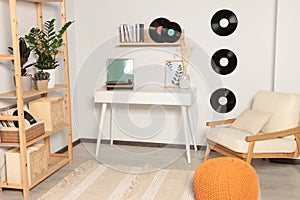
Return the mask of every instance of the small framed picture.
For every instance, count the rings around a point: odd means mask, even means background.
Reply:
[[[165,65],[165,87],[178,87],[179,85],[179,80],[183,72],[183,61],[181,60],[166,60]]]

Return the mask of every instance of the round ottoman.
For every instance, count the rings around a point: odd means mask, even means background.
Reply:
[[[222,157],[220,158],[215,158],[207,161],[201,164],[196,170],[194,176],[194,189],[196,200],[257,200],[259,191],[258,178],[254,169],[251,165],[242,160],[236,158],[226,157]]]

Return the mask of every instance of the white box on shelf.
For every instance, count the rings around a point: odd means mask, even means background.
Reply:
[[[48,169],[48,163],[47,158],[48,158],[46,146],[45,144],[36,144],[29,146],[27,149],[27,153],[28,175],[28,182],[29,186],[43,176]],[[20,149],[16,147],[6,152],[6,175],[7,181],[8,183],[17,184],[21,184],[22,182],[21,162]]]

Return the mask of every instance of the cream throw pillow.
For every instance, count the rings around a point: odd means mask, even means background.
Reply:
[[[267,113],[265,113],[253,110],[247,109],[245,109],[232,124],[230,128],[234,128],[251,133],[254,135],[259,133],[263,128],[266,123],[268,122],[272,115],[273,114]]]

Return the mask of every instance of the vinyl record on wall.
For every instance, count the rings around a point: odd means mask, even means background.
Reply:
[[[175,22],[172,22],[165,18],[161,17],[152,21],[149,28],[149,33],[150,37],[154,42],[161,43],[167,42],[169,43],[173,43],[180,39],[182,31],[181,27]]]
[[[225,10],[220,10],[216,12],[213,16],[211,20],[211,27],[212,29],[217,35],[222,36],[227,36],[233,33],[236,29],[238,24],[238,20],[236,16],[232,11],[224,9]]]
[[[212,107],[216,112],[223,113],[227,113],[231,111],[235,107],[236,103],[236,98],[233,92],[228,89],[224,88],[221,88],[214,91],[210,98],[210,103]]]
[[[220,49],[214,53],[211,59],[211,65],[214,71],[217,73],[222,75],[226,75],[232,73],[235,69],[237,65],[237,58],[235,54],[230,50],[226,49]]]

